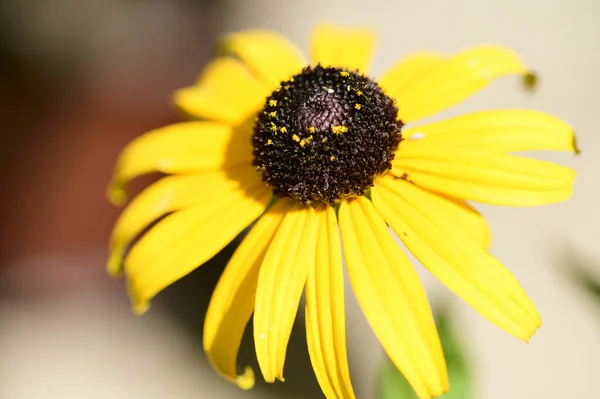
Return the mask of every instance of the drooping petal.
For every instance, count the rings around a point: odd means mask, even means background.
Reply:
[[[115,204],[123,204],[126,200],[126,183],[141,175],[153,172],[160,172],[172,174],[220,170],[229,167],[252,165],[252,148],[250,140],[251,130],[235,129],[222,123],[195,121],[178,123],[154,130],[135,139],[125,147],[119,156],[115,170],[108,191],[109,199]]]
[[[111,252],[108,264],[108,270],[111,275],[119,275],[122,270],[122,260],[125,250],[135,237],[141,233],[143,229],[162,216],[177,210],[192,206],[203,201],[209,201],[218,196],[237,187],[248,189],[261,184],[260,176],[253,167],[247,166],[226,171],[209,172],[201,174],[170,176],[165,177],[153,184],[136,197],[124,210],[115,224],[111,238],[110,248]]]
[[[393,98],[397,98],[404,90],[409,85],[414,81],[421,79],[429,73],[436,67],[445,61],[447,57],[440,53],[428,51],[423,51],[412,54],[402,59],[394,65],[381,76],[378,83],[383,88],[387,95]]]
[[[312,35],[311,42],[312,64],[320,64],[326,67],[331,66],[344,68],[353,71],[357,70],[363,73],[367,73],[371,62],[376,40],[374,33],[370,30],[365,28],[355,28],[351,29],[327,24],[322,24],[315,28]]]
[[[392,361],[405,376],[417,394],[422,399],[430,399],[447,391],[448,387],[446,367],[434,320],[425,294],[415,270],[393,238],[383,220],[379,217],[370,201],[362,196],[342,203],[339,209],[339,220],[345,258],[352,286],[362,309],[373,330]]]
[[[269,93],[244,65],[241,61],[232,57],[218,57],[209,63],[205,68],[196,84],[176,91],[174,97],[175,104],[188,115],[199,118],[219,121],[233,125],[237,125],[259,110]]]
[[[306,301],[306,320],[307,340],[310,358],[316,375],[323,392],[328,399],[354,399],[355,395],[351,384],[347,358],[344,292],[344,281],[339,232],[335,212],[331,206],[317,208],[316,213],[319,226],[317,236],[316,261],[308,273],[305,295]]]
[[[404,86],[402,90],[394,93],[394,98],[398,101],[399,113],[399,119],[405,122],[412,122],[432,115],[459,103],[486,86],[495,79],[504,76],[514,74],[527,76],[531,73],[517,54],[507,48],[493,45],[483,45],[467,49],[439,64],[428,73]]]
[[[125,259],[125,269],[129,282],[129,287],[135,311],[139,313],[143,312],[148,308],[150,300],[164,288],[192,271],[214,256],[264,211],[272,196],[271,190],[263,185],[258,185],[250,189],[238,188],[198,204],[193,207],[173,213],[159,222],[134,245]]]
[[[208,358],[215,369],[226,378],[244,389],[250,389],[254,384],[254,374],[251,368],[247,367],[242,375],[237,375],[237,357],[243,334],[253,312],[259,270],[265,254],[285,214],[291,207],[290,201],[280,200],[267,211],[257,222],[244,239],[233,255],[220,278],[211,298],[205,319],[203,340],[204,348]]]
[[[276,379],[283,381],[283,371],[287,346],[303,289],[305,285],[308,271],[314,267],[317,230],[317,221],[313,207],[296,204],[285,216],[264,258],[259,272],[254,314],[254,338],[257,357],[264,379],[268,382],[272,382]]]
[[[527,110],[491,110],[472,113],[430,124],[410,128],[403,132],[403,137],[415,140],[426,140],[430,143],[451,147],[470,147],[484,149],[492,151],[511,152],[534,150],[547,150],[579,152],[573,130],[570,126],[560,119],[542,112]]]
[[[378,212],[392,228],[416,258],[449,288],[492,322],[514,336],[527,341],[541,324],[538,312],[517,281],[504,266],[461,230],[450,226],[437,211],[435,195],[419,188],[408,182],[389,178],[380,180],[378,186],[371,191],[373,202]]]
[[[301,72],[306,63],[301,52],[294,44],[284,37],[272,31],[256,29],[238,32],[227,35],[222,39],[220,49],[223,54],[232,54],[240,58],[249,69],[263,84],[269,92],[273,91],[282,81],[286,81],[292,76]]]
[[[500,152],[469,148],[448,147],[423,141],[404,141],[400,147],[393,162],[392,173],[396,176],[405,178],[423,188],[457,198],[476,201],[495,205],[516,206],[534,206],[559,202],[569,198],[572,193],[575,174],[573,170],[553,163],[506,154]]]

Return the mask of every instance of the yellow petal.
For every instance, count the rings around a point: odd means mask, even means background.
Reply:
[[[211,61],[204,69],[198,81],[195,85],[178,90],[174,96],[175,104],[187,114],[199,118],[220,121],[230,124],[235,125],[240,123],[260,109],[269,93],[238,59],[230,57],[220,57]]]
[[[534,206],[559,202],[569,198],[572,192],[575,175],[573,170],[553,163],[496,152],[470,148],[449,147],[423,141],[407,141],[402,143],[393,163],[392,174],[402,177],[424,188],[453,197],[496,205],[515,206]]]
[[[430,124],[410,128],[403,132],[403,137],[414,140],[425,140],[429,143],[451,147],[470,147],[484,149],[492,151],[511,152],[534,150],[550,150],[579,152],[577,147],[573,129],[563,121],[553,116],[538,111],[522,110],[493,110],[472,113]]]
[[[370,201],[361,196],[352,200],[343,202],[339,209],[339,220],[345,258],[352,286],[366,317],[390,358],[403,374],[421,399],[427,399],[438,396],[447,391],[448,387],[446,367],[434,320],[424,291],[415,270],[393,238],[384,222],[377,214]]]
[[[465,201],[438,194],[431,197],[434,204],[435,202],[435,210],[445,218],[440,223],[451,228],[458,228],[478,243],[487,251],[491,245],[491,230],[485,218],[475,209]]]
[[[127,206],[118,219],[113,230],[110,247],[111,253],[108,265],[109,274],[116,275],[121,273],[123,255],[127,247],[138,234],[151,223],[167,213],[188,207],[200,202],[210,200],[238,187],[246,189],[262,184],[260,178],[254,167],[249,166],[227,171],[209,172],[202,174],[170,176],[161,179],[146,189]]]
[[[328,24],[323,24],[316,27],[312,34],[311,43],[312,63],[327,66],[339,67],[354,71],[358,70],[363,73],[367,73],[370,65],[376,41],[374,33],[370,30],[365,28],[356,28],[350,29]]]
[[[316,261],[308,273],[307,283],[305,292],[306,304],[306,320],[307,340],[310,358],[317,378],[324,394],[329,399],[351,399],[356,398],[351,384],[347,358],[343,268],[341,254],[340,240],[335,212],[332,207],[326,206],[316,210],[319,228],[317,236]]]
[[[434,214],[432,214],[432,218],[438,219],[440,224],[452,229],[459,229],[465,234],[480,244],[482,248],[488,250],[491,245],[491,230],[485,218],[475,209],[465,201],[439,194],[435,194],[429,198],[433,204]],[[376,180],[375,184],[376,186],[381,182],[391,184],[398,180],[387,175]]]
[[[451,227],[436,210],[435,194],[424,191],[412,184],[401,180],[390,179],[382,179],[376,188],[372,189],[372,199],[377,210],[417,259],[449,288],[493,323],[516,337],[527,341],[541,324],[538,312],[517,281],[506,268],[460,229]]]
[[[178,123],[154,130],[135,139],[125,147],[119,156],[112,180],[108,189],[109,199],[115,204],[122,205],[126,200],[126,183],[141,175],[153,172],[161,172],[171,174],[219,170],[228,167],[251,165],[253,156],[250,138],[252,131],[240,128],[236,129],[220,123],[195,121]]]
[[[484,45],[470,48],[450,58],[433,69],[428,73],[406,85],[401,92],[397,92],[394,98],[398,101],[399,113],[399,119],[405,122],[411,122],[429,116],[446,109],[459,103],[486,86],[496,78],[512,74],[526,75],[530,73],[520,57],[509,49],[504,47],[491,45]]]
[[[242,375],[237,375],[237,360],[238,352],[245,328],[253,312],[259,269],[265,254],[285,214],[290,208],[290,201],[280,200],[261,217],[242,242],[227,265],[213,293],[205,319],[203,339],[204,349],[213,367],[224,377],[244,389],[250,389],[254,384],[254,373],[248,366]]]
[[[273,91],[282,81],[286,81],[292,76],[301,72],[306,63],[302,54],[295,45],[282,36],[272,31],[256,29],[233,33],[224,37],[220,44],[220,51],[225,54],[232,54],[240,58],[250,70],[263,84],[269,92]]]
[[[268,382],[273,382],[276,378],[283,381],[283,370],[288,341],[305,284],[308,271],[314,267],[317,230],[317,221],[312,207],[297,204],[285,216],[264,258],[259,273],[254,312],[254,336],[257,359],[264,378]]]
[[[197,204],[193,207],[173,213],[159,222],[135,244],[125,259],[125,269],[129,282],[129,287],[136,313],[146,311],[151,299],[164,288],[197,268],[215,255],[263,212],[272,197],[271,190],[261,184],[248,190],[238,188]]]
[[[402,59],[382,75],[378,82],[389,97],[396,98],[403,93],[405,88],[414,81],[424,77],[436,67],[446,60],[445,55],[435,52],[424,51],[412,54]]]

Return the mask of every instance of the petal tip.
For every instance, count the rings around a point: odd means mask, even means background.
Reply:
[[[148,301],[139,300],[135,300],[133,306],[133,311],[136,316],[141,316],[144,314],[149,310],[150,306],[150,302]]]
[[[113,251],[107,263],[107,270],[108,274],[112,277],[117,278],[122,276],[122,262],[121,258],[122,258],[121,254],[117,251]]]
[[[255,384],[255,377],[253,369],[247,365],[244,370],[244,371],[241,375],[237,376],[235,381],[238,387],[243,390],[247,391],[253,388]]]
[[[110,203],[115,206],[121,206],[125,204],[127,200],[127,196],[124,184],[116,181],[113,181],[109,186],[106,192],[107,197]]]
[[[190,89],[188,88],[181,88],[174,91],[171,97],[171,102],[179,109],[184,108],[181,104],[184,100],[186,96]]]
[[[523,335],[525,336],[519,337],[527,344],[529,344],[531,340],[534,336],[538,329],[540,325],[541,324],[538,324],[535,329],[531,330],[533,331],[528,331],[528,332]]]

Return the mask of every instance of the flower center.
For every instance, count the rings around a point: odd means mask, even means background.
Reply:
[[[264,107],[258,115],[254,128],[253,144],[254,148],[254,162],[266,183],[273,188],[274,194],[285,197],[295,197],[303,203],[324,202],[332,205],[347,197],[363,195],[373,184],[374,178],[390,169],[394,154],[401,139],[402,122],[397,119],[397,108],[393,99],[385,95],[376,82],[362,75],[342,69],[318,66],[304,68],[302,72],[283,83],[266,100]]]

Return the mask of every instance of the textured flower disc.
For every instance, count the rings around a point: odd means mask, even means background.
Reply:
[[[385,95],[377,83],[362,75],[338,68],[317,66],[306,68],[299,74],[285,82],[268,97],[263,109],[259,114],[254,129],[253,143],[254,149],[254,163],[262,172],[263,180],[272,187],[276,195],[296,198],[304,203],[323,202],[333,205],[344,198],[364,194],[373,184],[374,178],[389,170],[401,137],[402,122],[397,119],[398,110],[393,99]]]

